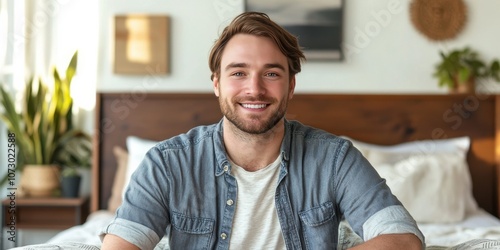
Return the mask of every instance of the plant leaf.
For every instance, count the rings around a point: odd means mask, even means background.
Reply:
[[[465,84],[469,79],[471,75],[471,70],[467,68],[464,68],[460,70],[458,74],[458,84]]]

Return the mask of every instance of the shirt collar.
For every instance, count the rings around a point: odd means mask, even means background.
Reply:
[[[216,125],[214,133],[214,138],[213,140],[216,157],[217,165],[215,169],[215,175],[218,176],[231,169],[231,165],[229,160],[227,156],[223,141],[223,117]],[[284,121],[285,129],[284,137],[281,145],[280,152],[282,156],[282,163],[281,165],[283,171],[287,164],[283,164],[284,162],[288,162],[289,158],[290,150],[290,146],[292,130],[291,125],[289,121],[285,119]]]

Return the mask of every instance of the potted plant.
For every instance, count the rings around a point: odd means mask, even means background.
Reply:
[[[464,47],[466,48],[453,50],[448,53],[441,51],[440,54],[442,60],[435,66],[435,70],[433,76],[438,79],[440,87],[448,87],[452,93],[470,93],[474,92],[475,81],[480,78],[486,79],[487,78],[491,78],[500,83],[500,65],[498,60],[494,60],[489,64],[483,61],[479,56],[477,52],[468,47]]]
[[[80,186],[82,177],[78,169],[85,168],[90,168],[91,164],[91,150],[92,146],[91,139],[88,135],[82,135],[88,138],[84,139],[74,140],[69,141],[65,148],[64,153],[59,154],[56,160],[62,166],[61,177],[61,193],[63,197],[70,197],[74,198],[79,196]]]
[[[90,137],[81,130],[74,128],[72,116],[73,99],[70,95],[70,85],[76,70],[78,53],[75,52],[63,76],[55,67],[52,74],[54,85],[51,92],[40,78],[33,78],[28,81],[25,90],[20,112],[16,111],[14,98],[0,84],[0,101],[4,107],[0,117],[5,122],[10,134],[14,135],[16,147],[16,170],[22,172],[21,181],[18,188],[27,195],[34,196],[51,196],[59,186],[61,166],[69,165],[77,159],[90,158],[91,148]],[[0,182],[4,183],[9,179],[6,174]],[[79,150],[74,150],[75,146]]]

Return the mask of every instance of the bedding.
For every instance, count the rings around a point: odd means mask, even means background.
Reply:
[[[392,191],[400,200],[417,222],[448,223],[462,221],[467,213],[474,212],[478,207],[472,195],[472,183],[466,158],[470,143],[469,138],[465,137],[439,140],[427,140],[410,142],[388,146],[375,145],[350,139],[355,147],[359,149],[361,152],[387,182]]]
[[[463,221],[452,223],[418,223],[421,230],[426,238],[426,242],[428,246],[434,245],[435,246],[452,246],[476,239],[500,240],[500,220],[481,209],[479,209],[467,215]]]
[[[99,250],[101,245],[101,241],[99,237],[102,228],[108,225],[114,217],[114,213],[107,210],[102,210],[91,213],[84,224],[70,228],[59,233],[45,243],[14,248],[11,250],[58,250],[62,249],[67,250],[75,249],[94,250]],[[157,245],[154,250],[161,250],[168,249],[168,240],[165,236]]]

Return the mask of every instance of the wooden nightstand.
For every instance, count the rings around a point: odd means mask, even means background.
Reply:
[[[80,198],[16,198],[15,201],[16,210],[15,214],[16,216],[15,227],[18,229],[66,229],[73,226],[81,224],[84,222],[89,213],[89,201],[88,197],[82,197]],[[11,200],[5,198],[2,202],[2,225],[8,226],[13,214],[9,212]]]
[[[10,230],[6,236],[2,235],[0,242],[0,248],[4,245],[3,241],[13,236],[15,246],[17,246],[17,229],[48,229],[63,230],[83,223],[89,214],[89,197],[73,198],[18,198],[16,197],[13,204],[9,198],[2,200],[0,219],[1,224],[0,229]],[[11,206],[15,203],[15,213],[13,213]],[[15,220],[11,217],[15,215]]]

